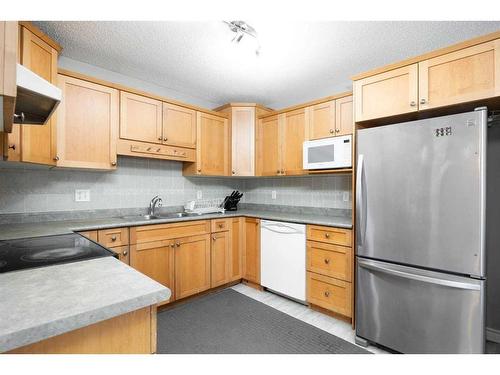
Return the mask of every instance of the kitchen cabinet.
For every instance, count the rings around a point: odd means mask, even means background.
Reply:
[[[197,112],[196,159],[195,163],[185,163],[183,170],[184,175],[203,175],[228,176],[230,169],[230,136],[228,120],[227,118],[207,113]]]
[[[152,143],[162,143],[162,102],[148,97],[127,92],[121,90],[120,95],[120,129],[119,138]]]
[[[204,291],[209,289],[211,284],[211,242],[209,234],[179,238],[175,240],[175,293],[178,300]]]
[[[165,240],[163,241],[157,241],[135,244],[130,245],[130,266],[170,289],[172,293],[170,300],[165,303],[175,300],[176,296],[174,292],[175,288],[174,272],[175,268],[174,259],[174,249],[175,243],[171,240]]]
[[[241,217],[231,219],[231,237],[230,270],[229,281],[235,281],[241,279],[243,276],[243,253],[245,241],[245,218]]]
[[[95,231],[89,231],[77,232],[81,235],[87,238],[96,242],[98,242],[98,231],[94,230]]]
[[[307,239],[315,241],[323,242],[345,246],[352,246],[352,231],[349,229],[337,228],[324,226],[312,225],[307,225],[306,229],[307,235]]]
[[[13,129],[12,133],[7,135],[7,160],[52,165],[56,164],[57,147],[56,140],[56,120],[54,115],[43,125],[13,125]],[[19,63],[26,67],[44,79],[54,84],[57,84],[57,65],[58,53],[61,48],[38,29],[30,23],[21,22],[19,26]]]
[[[244,273],[243,278],[246,280],[256,284],[260,284],[260,220],[255,218],[245,218],[245,238],[244,261]]]
[[[353,96],[349,95],[335,100],[335,104],[336,108],[335,112],[336,116],[335,127],[335,136],[342,136],[352,134],[354,133],[354,125],[353,102]]]
[[[318,306],[342,315],[346,317],[352,317],[352,288],[350,283],[322,275],[311,272],[307,272],[307,290],[308,302]]]
[[[307,270],[313,272],[336,278],[345,281],[352,281],[352,265],[353,259],[351,247],[340,246],[308,240],[306,245],[307,251]]]
[[[285,113],[284,120],[281,130],[281,154],[282,152],[281,162],[280,175],[298,175],[307,173],[307,171],[303,169],[303,142],[309,138],[309,108],[302,108]]]
[[[418,63],[418,70],[419,110],[429,109],[449,105],[483,99],[491,97],[500,96],[500,39],[495,40],[425,60]]]
[[[196,148],[196,123],[197,119],[196,115],[196,111],[176,105],[163,102],[163,143],[167,145],[190,148]]]
[[[123,228],[116,228],[100,230],[97,233],[97,241],[102,245],[108,248],[118,254],[119,259],[126,264],[130,264],[129,234],[129,228],[125,227]]]
[[[402,114],[418,111],[418,64],[411,64],[379,74],[355,81],[353,86],[355,102],[355,120],[356,122]]]
[[[118,136],[119,114],[119,95],[116,89],[75,78],[58,74],[58,85],[62,91],[62,100],[56,112],[57,120],[57,166],[65,167],[110,170],[115,169],[117,164],[116,143]]]
[[[258,121],[257,138],[257,175],[262,176],[273,176],[281,174],[281,132],[280,130],[283,119],[283,115],[277,115],[263,118]]]
[[[331,100],[326,102],[317,104],[310,107],[310,132],[309,136],[311,140],[324,138],[334,136],[336,135],[336,105],[335,100]]]
[[[130,233],[130,244],[137,244],[155,241],[160,241],[169,239],[173,239],[181,237],[193,236],[210,233],[210,220],[197,220],[195,221],[179,222],[175,223],[146,225],[131,228]]]
[[[2,132],[12,132],[15,99],[17,94],[16,77],[16,67],[18,51],[18,21],[0,21],[0,96],[2,99],[0,102],[0,113],[2,113],[2,118],[0,118],[0,156],[4,154],[3,150],[4,144],[3,136]]]
[[[211,282],[210,287],[213,288],[227,283],[230,281],[231,259],[231,235],[230,231],[219,231],[211,234]]]

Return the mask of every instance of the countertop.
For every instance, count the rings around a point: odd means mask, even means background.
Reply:
[[[171,294],[169,289],[112,257],[107,257],[90,260],[12,272],[0,274],[0,353],[67,332],[167,300]]]
[[[225,217],[237,217],[241,216],[297,223],[321,225],[352,229],[352,221],[351,217],[345,216],[329,216],[325,215],[296,212],[286,212],[249,209],[242,209],[237,211],[228,211],[223,214],[208,214],[197,216],[190,216],[178,218],[163,218],[150,220],[128,219],[117,217],[99,219],[53,221],[38,223],[4,224],[0,226],[0,240],[4,240],[71,233],[76,231],[93,230],[120,227],[146,225],[209,219]]]

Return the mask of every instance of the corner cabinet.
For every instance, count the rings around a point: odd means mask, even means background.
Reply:
[[[228,118],[224,117],[202,112],[197,112],[196,133],[196,161],[193,163],[184,163],[183,175],[199,175],[230,176],[230,132]]]
[[[57,120],[57,166],[63,167],[82,168],[109,170],[116,169],[117,160],[116,147],[116,141],[118,136],[119,116],[119,95],[118,90],[105,86],[63,75],[58,75],[58,85],[62,92],[62,100],[56,112]]]

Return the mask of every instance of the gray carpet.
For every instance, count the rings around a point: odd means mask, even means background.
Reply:
[[[188,353],[193,354],[337,354],[368,354],[369,352],[335,336],[230,289],[207,295],[165,311],[158,313],[158,340],[157,353],[172,354]]]

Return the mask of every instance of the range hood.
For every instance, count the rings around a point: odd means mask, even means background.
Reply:
[[[50,117],[57,107],[62,97],[62,93],[60,89],[20,64],[16,65],[16,75],[17,91],[14,114],[14,123],[30,125],[44,125]]]

